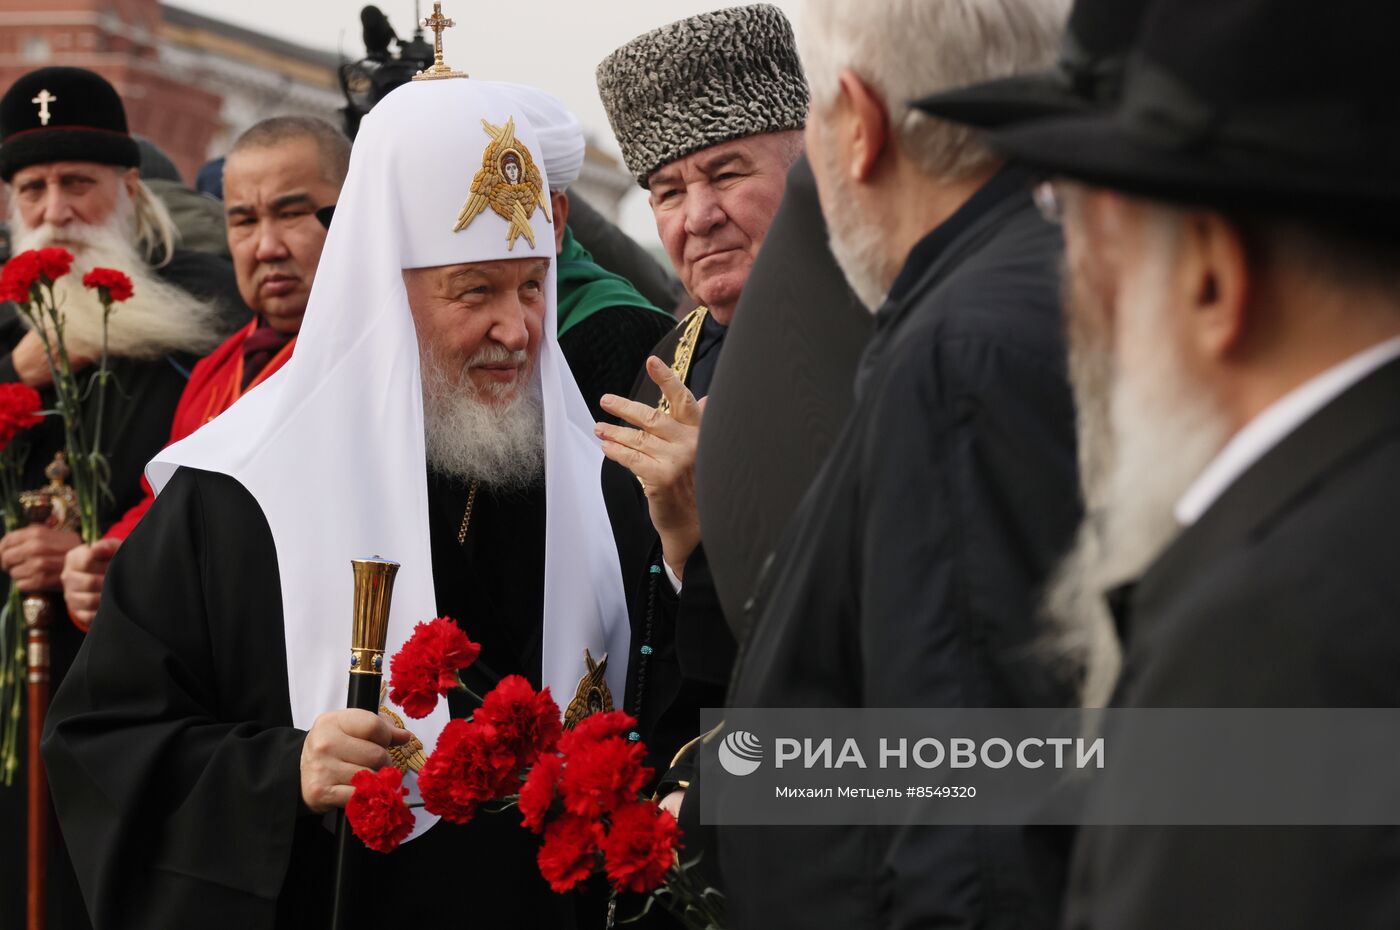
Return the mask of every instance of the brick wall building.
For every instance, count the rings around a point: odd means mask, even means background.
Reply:
[[[0,0],[0,92],[20,75],[47,64],[86,67],[109,79],[123,98],[132,132],[153,140],[172,160],[190,184],[201,164],[225,152],[242,131],[264,117],[294,114],[316,116],[342,127],[339,108],[345,103],[338,84],[339,57],[335,53],[300,45],[154,0]],[[630,178],[615,159],[590,145],[577,189],[604,214],[616,220],[621,198],[634,187]]]
[[[149,138],[171,157],[188,182],[206,159],[222,152],[242,129],[265,116],[296,113],[320,116],[340,124],[336,110],[342,103],[336,76],[337,57],[150,0],[0,0],[0,88],[34,67],[62,64],[89,68],[109,79],[123,97],[132,131]]]

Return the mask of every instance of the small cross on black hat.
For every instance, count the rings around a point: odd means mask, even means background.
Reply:
[[[1400,3],[1360,0],[1154,0],[1127,67],[1118,106],[1084,114],[1040,119],[988,134],[991,144],[1032,167],[1092,184],[1170,201],[1314,218],[1364,231],[1400,235],[1400,58],[1394,51],[1394,37],[1400,30]]]
[[[140,161],[139,147],[129,133],[122,100],[110,83],[94,72],[72,67],[46,67],[21,76],[0,99],[0,178],[8,183],[16,171],[31,165],[60,161],[86,161],[134,168]]]

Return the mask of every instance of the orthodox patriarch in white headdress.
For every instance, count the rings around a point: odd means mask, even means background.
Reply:
[[[431,750],[448,719],[473,709],[465,694],[398,728],[381,715],[344,709],[352,602],[351,559],[377,556],[398,562],[385,654],[392,657],[419,622],[450,615],[483,650],[464,677],[478,695],[508,674],[523,675],[574,714],[611,706],[638,715],[652,693],[668,700],[666,643],[648,639],[675,608],[674,593],[652,581],[646,513],[636,481],[619,469],[605,471],[593,424],[556,341],[556,239],[547,164],[518,89],[467,79],[418,80],[392,92],[362,123],[294,358],[215,421],[157,456],[147,471],[160,497],[114,561],[90,640],[55,700],[47,748],[57,805],[90,913],[98,926],[322,927],[331,902],[329,813],[346,804],[354,772],[397,762],[414,791],[413,747]],[[412,840],[375,861],[365,925],[469,920],[495,926],[571,926],[574,902],[550,893],[537,867],[538,837],[520,828],[516,814],[480,815],[465,826],[437,821],[420,811]]]

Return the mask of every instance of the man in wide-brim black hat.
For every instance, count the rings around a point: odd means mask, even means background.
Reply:
[[[1111,596],[1126,650],[1113,704],[1124,707],[1390,707],[1400,704],[1400,592],[1394,564],[1400,541],[1400,128],[1394,37],[1400,18],[1395,4],[1342,0],[1321,7],[1303,0],[1159,0],[1150,9],[1115,107],[1009,125],[991,136],[1002,149],[1047,172],[1066,229],[1071,299],[1068,313],[1076,386],[1099,512],[1097,556],[1076,567],[1084,584],[1135,581]],[[1162,827],[1086,829],[1076,850],[1067,923],[1072,928],[1400,927],[1400,831],[1392,827]],[[1136,578],[1112,578],[1135,562],[1144,567]]]
[[[930,115],[984,129],[995,129],[1044,118],[1082,114],[1113,103],[1120,92],[1124,68],[1149,0],[1080,0],[1071,9],[1055,66],[1047,70],[1025,73],[941,91],[914,102],[914,106]]]

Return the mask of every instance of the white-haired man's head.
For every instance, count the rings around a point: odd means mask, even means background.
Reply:
[[[872,0],[863,4],[843,0],[808,0],[799,44],[812,94],[806,144],[826,216],[834,253],[859,297],[873,310],[879,307],[915,241],[940,221],[998,166],[998,158],[979,142],[973,130],[929,116],[911,107],[909,102],[932,93],[1050,66],[1057,53],[1068,8],[1068,0]],[[954,196],[938,198],[938,189],[949,190]]]
[[[109,353],[120,357],[155,358],[172,351],[204,354],[220,339],[218,308],[161,279],[154,268],[171,260],[176,236],[174,224],[166,208],[130,169],[90,162],[54,162],[31,165],[16,171],[11,182],[10,222],[14,252],[60,245],[74,254],[74,272],[57,282],[56,295],[65,309],[67,347],[78,354],[93,358],[101,348],[102,314],[100,304],[80,284],[83,273],[96,267],[111,267],[125,272],[133,281],[133,296],[111,317],[107,340]]]
[[[1177,509],[1185,493],[1234,434],[1300,384],[1400,332],[1400,251],[1393,243],[1332,227],[1317,219],[1293,219],[1173,205],[1075,184],[1057,183],[1053,187],[1064,216],[1069,277],[1066,307],[1073,384],[1079,415],[1080,459],[1087,515],[1076,547],[1050,591],[1049,607],[1067,628],[1106,627],[1102,596],[1112,586],[1136,579],[1181,530]],[[1098,676],[1098,698],[1106,697],[1112,676]]]
[[[1107,238],[1102,215],[1087,216],[1089,205],[1068,196],[1066,226],[1075,231],[1067,235],[1065,306],[1072,384],[1076,401],[1080,475],[1086,514],[1075,543],[1048,590],[1046,605],[1060,635],[1057,642],[1086,672],[1084,699],[1093,706],[1106,703],[1118,671],[1118,648],[1104,594],[1114,587],[1134,580],[1180,529],[1172,513],[1176,500],[1222,444],[1226,430],[1221,415],[1193,378],[1173,331],[1172,274],[1181,249],[1180,228],[1169,212],[1151,212],[1129,231],[1114,222],[1119,234]]]
[[[544,475],[543,407],[537,370],[547,309],[548,258],[525,258],[410,269],[403,271],[405,289],[419,342],[427,462],[437,473],[505,488],[526,486]]]

